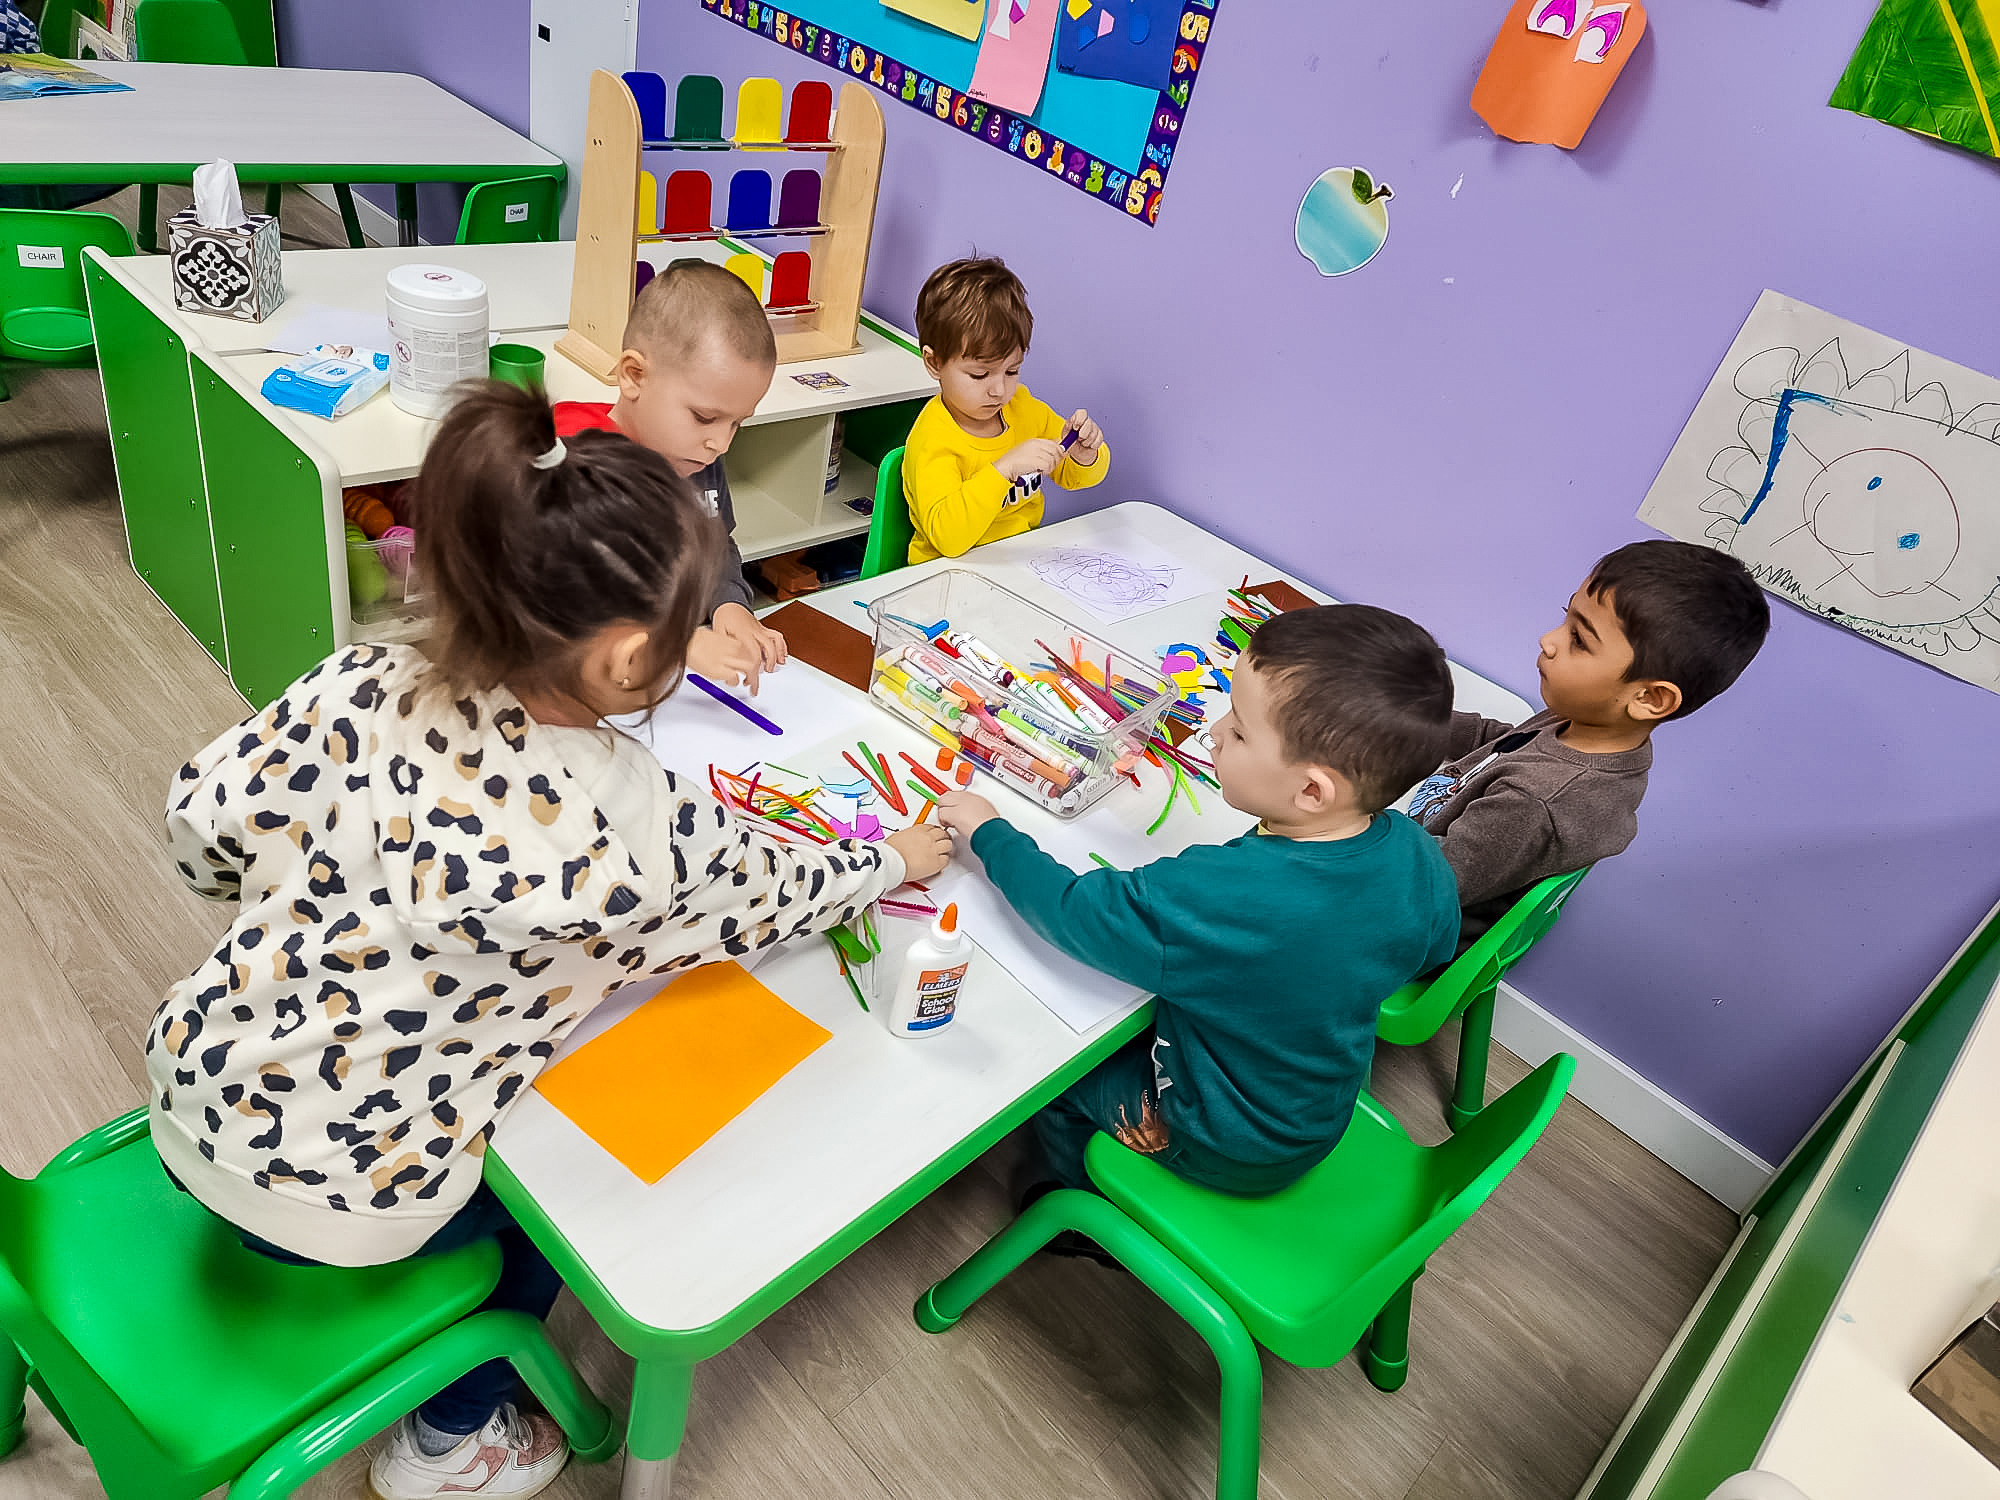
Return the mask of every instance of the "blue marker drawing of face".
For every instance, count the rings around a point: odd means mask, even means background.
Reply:
[[[1858,589],[1878,601],[1930,591],[1956,560],[1961,540],[1958,508],[1942,477],[1928,463],[1908,452],[1887,448],[1860,448],[1833,458],[1807,487],[1804,502],[1807,531],[1831,556],[1829,575],[1820,587],[1837,591]],[[1850,613],[1867,613],[1865,602],[1857,599]]]

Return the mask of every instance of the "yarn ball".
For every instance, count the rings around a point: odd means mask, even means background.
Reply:
[[[379,538],[395,524],[395,516],[387,505],[372,491],[365,486],[345,491],[343,499],[343,511],[347,520],[358,525],[368,539]]]
[[[377,550],[391,577],[400,581],[407,576],[412,560],[415,533],[408,526],[394,525],[382,533]]]
[[[346,526],[348,579],[351,605],[357,609],[367,608],[380,601],[387,593],[389,582],[388,574],[378,553],[357,524],[349,521]]]

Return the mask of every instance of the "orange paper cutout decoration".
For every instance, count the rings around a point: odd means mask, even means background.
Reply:
[[[791,1007],[732,961],[690,970],[621,1021],[543,1073],[535,1087],[587,1135],[645,1182],[654,1183],[678,1165],[830,1038],[831,1033]]]
[[[1646,13],[1639,2],[1593,5],[1590,0],[1516,0],[1502,25],[1471,95],[1472,108],[1496,133],[1516,141],[1554,144],[1571,150],[1579,144],[1646,28]]]

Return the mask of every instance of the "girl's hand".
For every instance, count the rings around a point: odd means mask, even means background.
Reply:
[[[904,861],[907,880],[922,880],[936,876],[946,868],[952,853],[952,840],[948,831],[933,824],[927,823],[911,826],[889,836],[886,842],[900,854]]]
[[[987,822],[999,816],[993,804],[983,796],[964,790],[954,790],[937,801],[937,820],[953,831],[968,838]]]
[[[733,687],[747,684],[752,696],[756,693],[762,660],[756,649],[747,643],[707,626],[697,628],[690,641],[687,654],[687,669],[717,684]]]
[[[1077,439],[1072,445],[1068,455],[1079,466],[1088,468],[1095,464],[1103,442],[1103,435],[1098,425],[1089,418],[1086,410],[1078,409],[1070,420],[1070,426],[1077,431]]]
[[[994,466],[1007,480],[1016,480],[1030,473],[1049,473],[1064,456],[1057,440],[1038,438],[1024,441],[994,460]]]

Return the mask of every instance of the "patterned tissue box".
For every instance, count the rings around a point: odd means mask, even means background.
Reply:
[[[273,216],[251,213],[241,227],[219,229],[201,226],[192,206],[175,214],[169,222],[170,265],[176,305],[179,309],[261,323],[283,302],[285,295],[281,273],[279,221]]]

